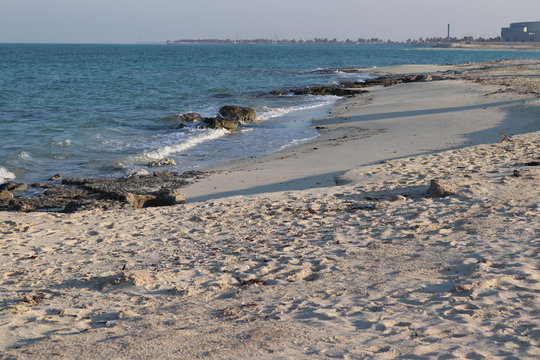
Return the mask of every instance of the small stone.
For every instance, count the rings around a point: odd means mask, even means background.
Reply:
[[[28,184],[20,183],[20,184],[13,182],[10,182],[0,185],[0,191],[6,190],[11,191],[18,191],[27,190],[28,188]]]
[[[200,114],[196,113],[185,113],[187,114],[176,115],[172,117],[174,121],[178,123],[178,128],[183,128],[188,125],[188,124],[202,121],[202,118]]]
[[[50,181],[55,181],[59,180],[63,178],[63,174],[59,173],[56,174],[49,178]]]
[[[455,190],[452,186],[447,183],[443,181],[438,179],[435,179],[430,181],[430,186],[428,190],[427,194],[432,197],[445,197],[450,195],[455,194]]]
[[[184,122],[198,122],[202,120],[202,118],[200,114],[196,113],[187,113],[179,116],[179,119]]]
[[[67,203],[62,212],[67,213],[72,213],[76,212],[79,208],[80,206],[77,202],[74,201]]]
[[[395,201],[407,201],[407,198],[405,196],[401,195],[394,195],[393,197],[392,195],[392,200]]]
[[[22,183],[20,184],[15,184],[17,185],[10,190],[12,191],[23,191],[28,189],[28,184]]]
[[[7,200],[12,199],[14,198],[13,194],[9,191],[8,190],[4,190],[0,192],[0,200]]]
[[[118,318],[121,319],[128,318],[132,318],[140,316],[140,314],[136,312],[129,309],[125,309],[127,310],[122,310],[118,312]]]
[[[174,159],[170,158],[165,158],[163,159],[149,162],[147,165],[149,167],[154,167],[169,166],[173,166],[177,165],[176,161]]]

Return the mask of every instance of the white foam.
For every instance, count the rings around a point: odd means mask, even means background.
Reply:
[[[65,139],[63,140],[57,141],[54,143],[58,146],[63,147],[67,147],[71,145],[72,141],[69,139]]]
[[[308,97],[318,100],[319,102],[300,105],[289,107],[267,108],[261,112],[257,115],[257,120],[267,120],[271,118],[280,117],[289,114],[293,112],[317,108],[332,104],[336,102],[340,97],[331,95],[327,96],[314,96],[308,95]]]
[[[207,130],[203,131],[199,134],[194,134],[188,137],[183,137],[181,142],[174,144],[162,147],[136,155],[131,158],[134,162],[140,161],[157,160],[162,159],[172,154],[182,152],[194,147],[201,143],[219,138],[229,133],[230,132],[222,128],[217,130]]]
[[[31,159],[31,155],[27,152],[25,151],[21,151],[17,154],[17,158],[21,160]]]
[[[16,178],[15,174],[14,174],[3,167],[0,167],[0,184],[4,183],[10,180],[12,180]]]
[[[362,81],[376,77],[371,74],[365,73],[351,73],[339,71],[336,71],[336,73],[341,79],[345,79],[353,81]]]

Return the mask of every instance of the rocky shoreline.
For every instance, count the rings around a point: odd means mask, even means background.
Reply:
[[[105,210],[125,208],[141,208],[172,205],[184,202],[185,197],[179,189],[194,181],[210,175],[210,172],[192,171],[186,172],[180,175],[176,173],[167,171],[156,171],[147,175],[140,175],[136,174],[125,178],[68,178],[47,183],[33,184],[20,184],[12,182],[0,185],[0,211],[52,211],[70,213],[78,211],[98,208]]]
[[[46,183],[30,184],[10,182],[0,185],[0,211],[21,211],[28,212],[35,211],[72,212],[97,208],[106,210],[124,208],[139,208],[174,205],[183,202],[185,198],[180,189],[190,183],[210,174],[198,171],[190,171],[182,174],[166,171],[156,171],[148,175],[135,174],[128,177],[106,178],[63,178],[60,174],[53,176]],[[333,85],[277,90],[271,92],[273,96],[298,95],[331,95],[343,97],[352,97],[369,91],[365,88],[376,86],[390,86],[409,82],[434,80],[430,75],[397,75],[383,76],[363,81],[344,81],[337,85]],[[199,127],[234,131],[244,123],[250,124],[256,121],[256,113],[254,109],[239,106],[230,105],[221,107],[216,117],[206,118],[196,113],[179,114],[174,120],[180,128],[192,123]],[[166,158],[146,164],[150,167],[161,167],[175,164],[173,159]],[[355,72],[351,69],[342,69],[348,72]]]

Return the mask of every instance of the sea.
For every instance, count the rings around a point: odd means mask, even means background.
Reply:
[[[58,172],[70,177],[110,177],[152,172],[159,169],[180,172],[205,169],[232,161],[255,158],[306,142],[318,136],[311,120],[325,116],[339,98],[334,96],[273,96],[271,90],[331,84],[346,80],[361,80],[374,76],[368,72],[351,74],[338,71],[319,71],[323,69],[368,68],[406,64],[449,64],[487,61],[511,58],[539,58],[540,51],[477,51],[440,49],[436,50],[404,46],[357,46],[196,44],[182,45],[6,44],[0,44],[0,182],[43,182]],[[204,129],[197,126],[178,128],[175,118],[179,113],[196,112],[208,117],[215,116],[222,105],[238,105],[256,108],[258,121],[234,131]],[[151,169],[147,163],[167,157],[174,159],[178,165]]]

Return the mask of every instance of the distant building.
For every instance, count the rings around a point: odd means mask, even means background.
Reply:
[[[501,31],[501,35],[502,41],[536,42],[540,40],[540,21],[535,22],[530,22],[514,23],[510,24],[510,27],[502,28]]]

